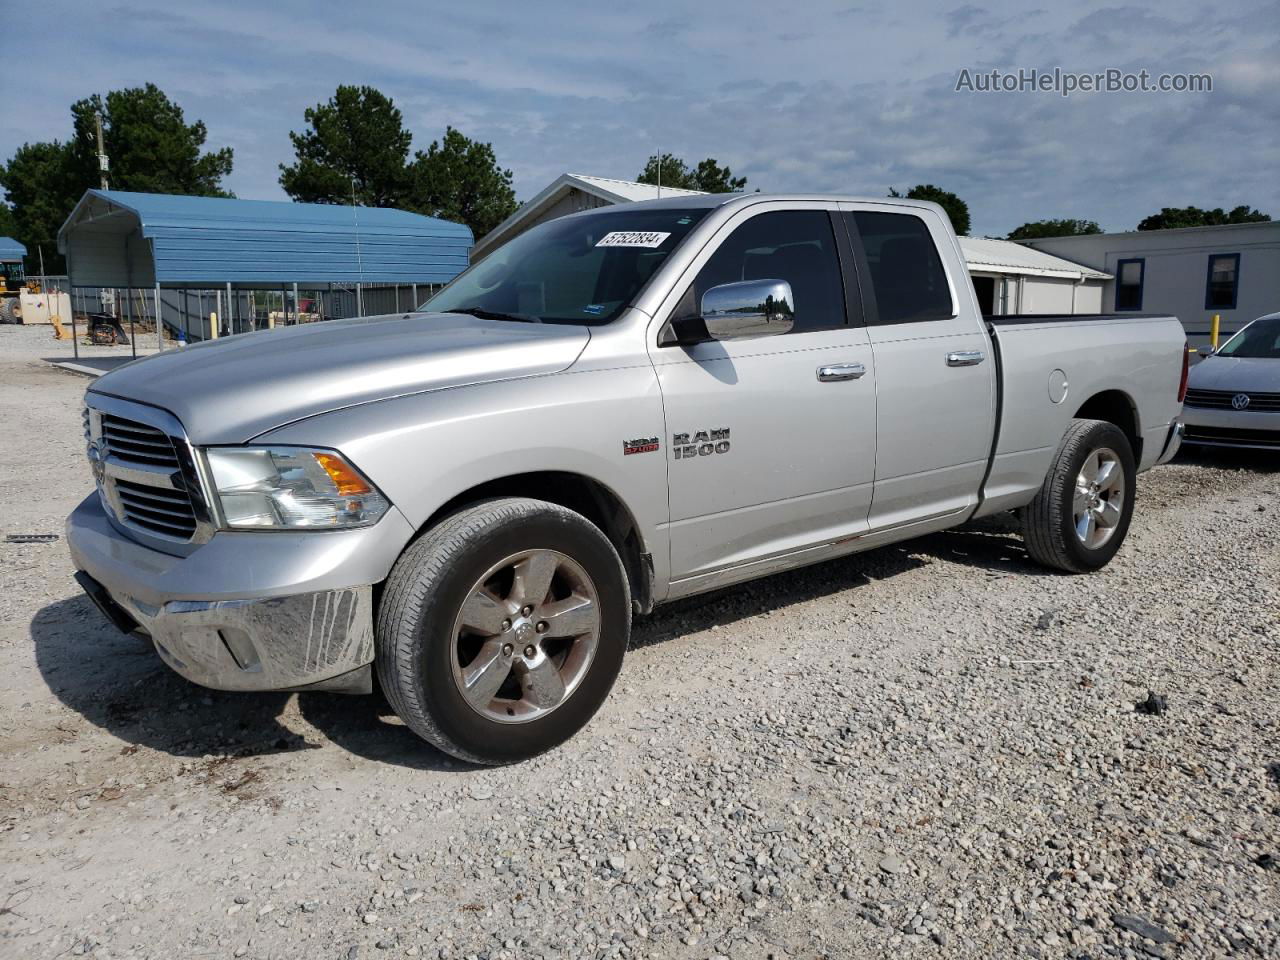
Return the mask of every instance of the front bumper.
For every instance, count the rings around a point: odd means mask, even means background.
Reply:
[[[1214,407],[1184,406],[1183,417],[1186,423],[1185,443],[1204,446],[1217,446],[1280,451],[1280,412],[1223,409]]]
[[[375,527],[333,532],[220,533],[186,557],[170,556],[140,545],[119,531],[109,520],[95,493],[82,502],[67,520],[67,540],[83,586],[122,630],[131,619],[153,642],[164,663],[194,683],[221,690],[263,691],[305,688],[368,692],[374,654],[372,584],[384,580],[398,553],[414,531],[394,508]],[[119,610],[127,619],[112,616]]]

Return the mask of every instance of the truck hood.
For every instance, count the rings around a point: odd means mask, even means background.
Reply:
[[[1206,358],[1190,370],[1188,377],[1188,386],[1193,389],[1214,390],[1237,392],[1280,392],[1280,360],[1264,358],[1239,358],[1227,356],[1212,356]]]
[[[182,421],[191,440],[197,444],[242,443],[276,427],[340,408],[443,388],[555,373],[570,367],[590,340],[587,327],[486,320],[465,315],[413,313],[324,322],[233,336],[155,355],[128,364],[100,377],[89,390],[166,409]]]

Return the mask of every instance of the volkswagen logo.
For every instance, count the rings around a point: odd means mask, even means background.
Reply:
[[[1236,410],[1243,410],[1247,409],[1250,403],[1250,396],[1241,392],[1232,397],[1231,402],[1232,407]]]

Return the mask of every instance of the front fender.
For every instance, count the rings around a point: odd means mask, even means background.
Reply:
[[[659,385],[651,366],[647,364],[604,370],[591,370],[457,388],[382,401],[328,413],[269,432],[254,442],[327,446],[343,451],[389,498],[417,530],[442,506],[479,485],[520,474],[548,471],[575,473],[612,490],[632,514],[646,551],[654,556],[655,582],[665,584],[668,573],[667,524],[669,519],[663,410]],[[624,454],[626,441],[657,438],[658,449],[643,453]]]

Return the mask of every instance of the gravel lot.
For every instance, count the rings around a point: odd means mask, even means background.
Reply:
[[[1144,476],[1131,537],[1114,564],[1087,579],[1049,574],[1029,564],[1008,523],[993,522],[777,577],[664,609],[640,622],[616,693],[586,731],[557,752],[513,769],[470,769],[421,744],[373,697],[220,694],[194,687],[165,670],[144,642],[115,634],[77,591],[64,544],[0,544],[0,956],[333,958],[732,957],[1280,957],[1280,458],[1183,459]],[[63,351],[44,328],[0,328],[0,409],[7,430],[0,465],[0,533],[61,533],[64,516],[91,489],[78,426],[85,378],[55,370],[39,358]],[[1168,700],[1164,714],[1135,710],[1151,690]]]

